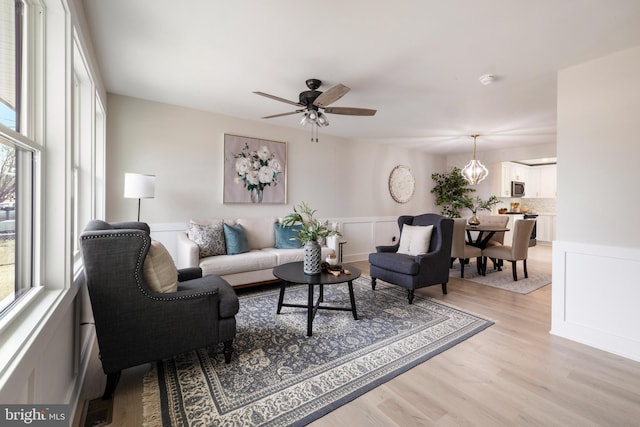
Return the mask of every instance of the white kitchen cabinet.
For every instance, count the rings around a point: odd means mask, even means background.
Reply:
[[[539,172],[539,197],[544,198],[555,198],[557,195],[557,165],[538,166]]]
[[[497,163],[492,165],[489,177],[490,177],[492,184],[492,189],[493,193],[499,197],[510,197],[510,186],[507,188],[505,185],[506,180],[504,179],[505,173],[505,163]]]
[[[537,218],[537,240],[541,242],[551,242],[555,240],[556,232],[556,215],[548,215],[540,214]]]
[[[557,169],[556,165],[546,165],[544,166],[534,166],[529,168],[526,182],[526,198],[555,198],[557,194]]]

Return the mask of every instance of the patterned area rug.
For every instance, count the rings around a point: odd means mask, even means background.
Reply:
[[[312,337],[306,337],[306,309],[283,307],[280,315],[276,314],[278,289],[274,287],[240,293],[240,311],[237,317],[237,333],[232,364],[225,364],[222,355],[200,350],[157,363],[144,379],[143,408],[145,426],[300,426],[305,425],[398,375],[457,344],[490,326],[492,322],[444,304],[417,296],[411,306],[407,302],[406,290],[380,281],[375,291],[371,290],[368,278],[361,277],[353,282],[359,320],[354,320],[350,312],[320,310],[315,317]],[[349,304],[347,285],[325,286],[325,302],[335,306]],[[288,288],[284,302],[305,303],[307,299],[307,286],[299,285]]]
[[[465,266],[464,275],[464,280],[468,280],[481,284],[522,294],[527,294],[551,283],[552,281],[552,274],[537,272],[528,267],[528,278],[524,279],[524,270],[521,262],[517,262],[517,274],[518,280],[514,282],[512,272],[511,263],[506,262],[501,271],[493,270],[491,261],[489,261],[485,276],[478,275],[475,261],[473,261]],[[460,278],[460,266],[458,261],[456,260],[452,269],[450,269],[450,277]]]

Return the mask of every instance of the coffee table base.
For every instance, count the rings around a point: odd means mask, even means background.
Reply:
[[[347,282],[348,286],[351,307],[341,307],[322,305],[324,298],[324,285],[320,284],[308,284],[308,300],[307,305],[284,303],[284,296],[287,285],[292,282],[283,281],[281,282],[277,313],[280,314],[282,307],[286,307],[307,308],[307,336],[312,336],[312,328],[313,320],[316,314],[317,310],[321,309],[325,310],[346,311],[352,312],[354,319],[358,320],[353,289],[353,285],[351,280]],[[320,286],[320,291],[317,301],[314,297],[314,286]]]

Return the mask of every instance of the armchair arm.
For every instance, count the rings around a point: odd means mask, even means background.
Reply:
[[[398,243],[394,245],[388,245],[376,246],[376,250],[378,253],[387,252],[397,252],[398,248],[399,248],[399,244]]]
[[[199,267],[187,267],[189,268],[178,269],[178,282],[182,282],[202,277],[202,269]]]
[[[187,232],[177,232],[177,245],[176,264],[178,268],[199,267],[199,248],[197,244],[188,238]]]

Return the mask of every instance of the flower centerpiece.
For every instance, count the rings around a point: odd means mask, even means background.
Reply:
[[[500,201],[495,195],[491,195],[487,200],[484,200],[478,196],[474,198],[469,198],[466,203],[466,207],[472,211],[472,215],[468,221],[469,225],[479,225],[480,222],[476,215],[478,210],[491,210],[492,207],[500,202]]]
[[[242,183],[247,190],[251,193],[251,201],[254,203],[262,203],[264,189],[268,186],[277,185],[279,175],[282,171],[282,167],[279,161],[267,146],[263,146],[256,150],[250,150],[249,146],[246,142],[240,153],[234,154],[236,175],[235,183]]]
[[[314,217],[316,210],[311,208],[304,202],[293,207],[293,212],[287,215],[281,222],[281,226],[290,226],[299,225],[294,239],[300,242],[304,245],[304,270],[305,274],[317,274],[321,272],[321,248],[318,240],[331,236],[340,236],[340,233],[330,228]]]

